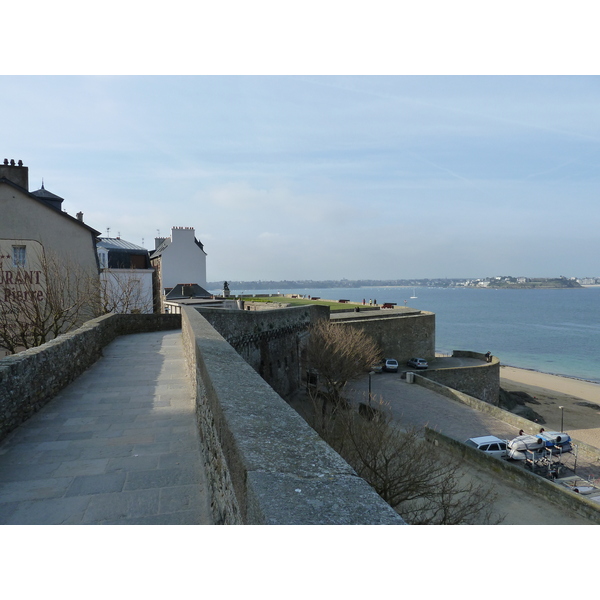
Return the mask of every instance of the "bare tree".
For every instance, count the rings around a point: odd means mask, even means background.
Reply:
[[[11,353],[38,346],[78,326],[99,314],[99,296],[98,273],[94,270],[88,271],[75,261],[46,252],[40,252],[32,261],[33,267],[27,269],[21,266],[3,272],[0,309],[0,347]]]
[[[320,410],[315,410],[313,426],[328,444],[332,446],[377,492],[388,503],[410,524],[486,524],[499,522],[504,518],[493,514],[493,504],[496,494],[481,485],[465,479],[459,459],[441,451],[431,443],[425,441],[422,430],[414,428],[403,430],[392,419],[387,406],[379,402],[374,411],[367,413],[368,418],[363,417],[355,410],[338,406],[329,411],[325,420],[316,417]]]
[[[344,387],[350,381],[357,379],[369,371],[372,365],[380,359],[381,354],[377,343],[363,330],[341,323],[324,320],[312,326],[309,332],[308,356],[308,362],[311,368],[317,371],[320,380],[326,388],[326,396],[336,404],[340,401]]]
[[[142,274],[135,273],[134,269],[120,271],[107,269],[101,273],[101,307],[103,313],[145,313],[152,312],[153,304],[152,289],[144,289]]]

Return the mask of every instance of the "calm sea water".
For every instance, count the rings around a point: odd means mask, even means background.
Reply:
[[[301,294],[336,300],[342,298],[360,302],[371,299],[382,302],[395,302],[400,306],[406,306],[434,312],[436,316],[436,351],[449,352],[455,349],[491,352],[507,365],[600,382],[600,287],[579,289],[535,290],[499,290],[464,288],[426,288],[420,287],[414,288],[375,287],[291,290],[261,290],[261,293],[286,293]],[[231,293],[241,293],[240,289]]]

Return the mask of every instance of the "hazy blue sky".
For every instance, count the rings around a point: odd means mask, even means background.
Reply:
[[[600,130],[600,78],[591,76],[108,76],[0,76],[3,158],[22,159],[29,169],[31,191],[39,188],[43,178],[46,189],[65,198],[64,209],[72,215],[83,210],[85,221],[94,228],[152,248],[157,231],[167,236],[172,226],[192,226],[206,247],[208,280],[472,277],[506,274],[530,276],[600,276],[599,194]]]

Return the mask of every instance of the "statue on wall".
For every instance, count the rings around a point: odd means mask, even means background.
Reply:
[[[230,293],[230,292],[227,281],[225,281],[223,287],[223,296],[225,297],[229,297]]]

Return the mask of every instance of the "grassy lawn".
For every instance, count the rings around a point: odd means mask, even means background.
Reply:
[[[356,306],[356,303],[340,303],[335,301],[319,300],[312,300],[301,298],[295,298],[281,297],[277,298],[265,297],[244,297],[243,300],[252,302],[277,303],[283,303],[295,305],[308,305],[313,304],[327,306],[333,311],[340,310],[347,310]]]

